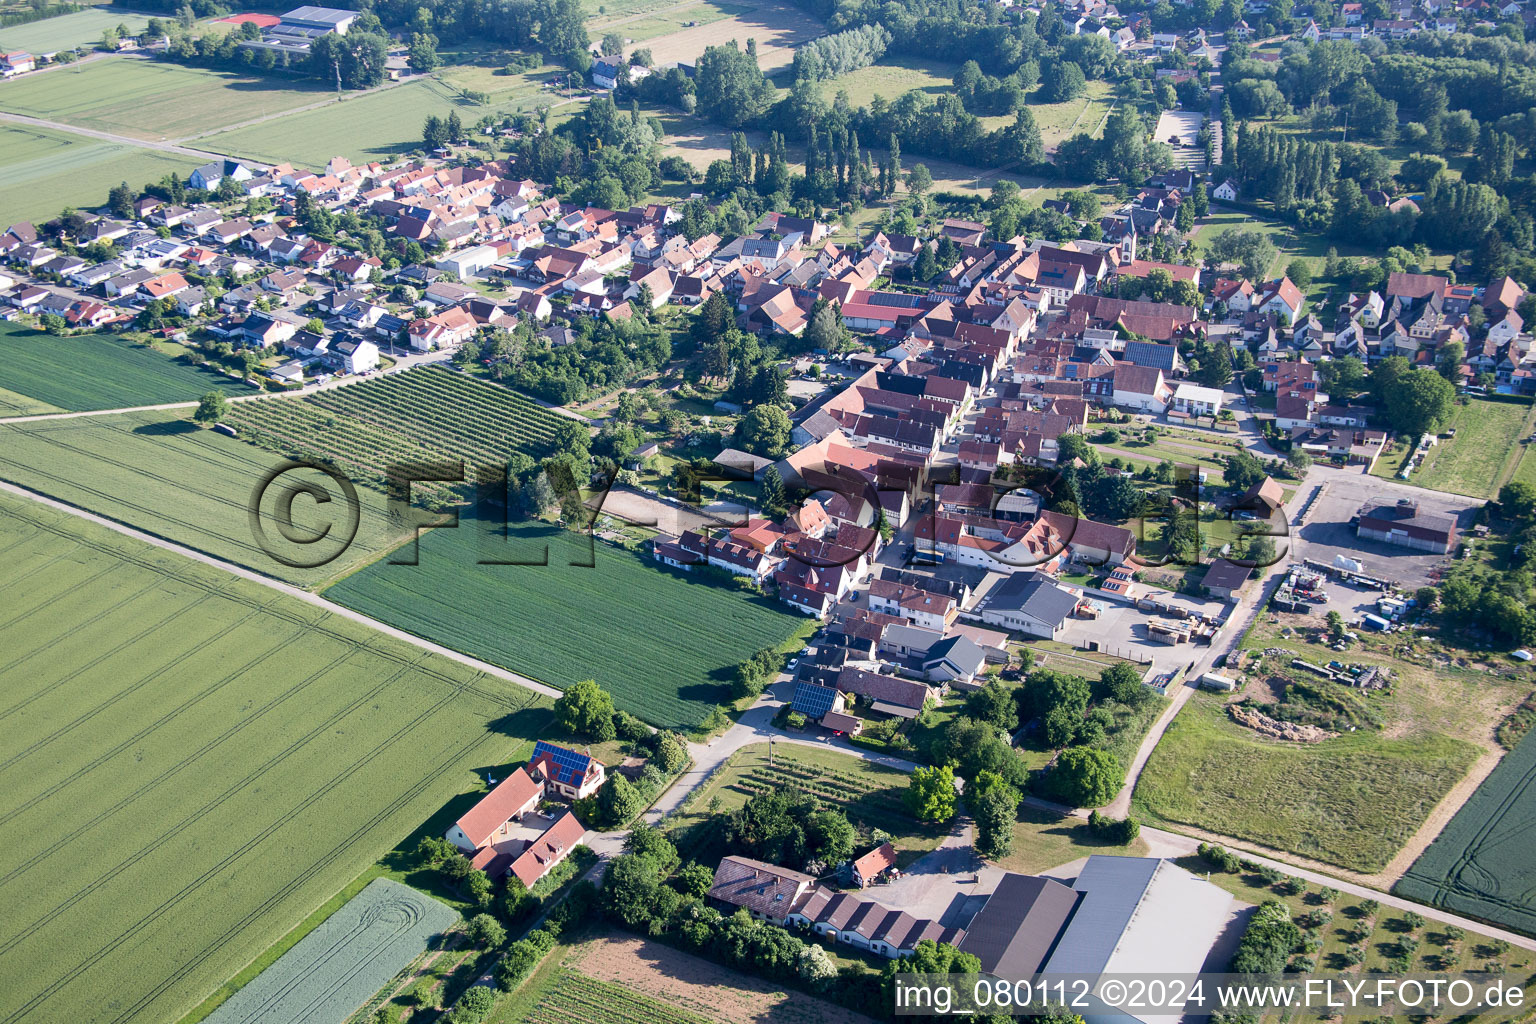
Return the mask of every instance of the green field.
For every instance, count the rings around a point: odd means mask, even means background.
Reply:
[[[1381,870],[1476,758],[1477,748],[1447,735],[1388,740],[1364,731],[1311,745],[1265,739],[1228,719],[1222,697],[1200,694],[1193,697],[1168,728],[1138,780],[1134,798],[1139,817],[1196,826],[1362,872]]]
[[[1536,839],[1536,732],[1532,732],[1506,756],[1394,888],[1399,894],[1536,935],[1536,857],[1532,857],[1532,844]]]
[[[34,54],[44,54],[98,43],[106,29],[125,25],[132,33],[140,32],[148,23],[148,17],[119,11],[111,7],[100,7],[8,28],[0,28],[0,50],[25,50]],[[58,72],[50,72],[46,77],[51,77]]]
[[[291,88],[275,87],[272,79],[156,61],[133,59],[106,59],[80,64],[10,83],[0,93],[1,110],[152,141],[183,138],[328,99],[334,92],[321,86]]]
[[[427,948],[428,944],[461,920],[457,911],[413,888],[382,878],[375,880],[207,1018],[210,1024],[236,1024],[260,1015],[297,1024],[320,1024],[345,1019]]]
[[[214,389],[230,394],[253,394],[257,390],[244,382],[204,368],[195,367],[152,350],[106,336],[89,334],[71,337],[54,337],[17,323],[0,323],[0,387],[63,409],[81,411],[191,401]]]
[[[853,107],[867,106],[876,94],[891,102],[908,91],[918,90],[933,98],[953,91],[953,79],[958,69],[956,65],[935,61],[922,61],[908,57],[887,56],[877,64],[824,80],[821,84],[822,95],[830,102],[840,90],[847,93]]]
[[[242,438],[282,454],[314,456],[341,464],[359,482],[366,480],[383,490],[390,463],[464,460],[466,478],[472,478],[473,467],[504,466],[509,455],[517,451],[538,459],[551,453],[555,431],[563,417],[506,388],[486,383],[442,367],[425,366],[405,373],[391,374],[295,400],[237,404],[226,420],[239,429]]]
[[[520,755],[548,717],[530,693],[271,591],[19,498],[0,495],[0,579],[9,598],[0,636],[0,711],[8,736],[0,771],[0,895],[8,909],[0,926],[0,1019],[85,1023],[176,1020],[370,865],[469,783],[476,769]]]
[[[1484,749],[1497,749],[1493,727],[1531,692],[1528,672],[1468,661],[1467,653],[1439,649],[1415,634],[1368,634],[1342,654],[1327,648],[1319,617],[1264,613],[1247,632],[1233,670],[1247,682],[1238,696],[1265,702],[1279,699],[1288,685],[1299,681],[1321,686],[1315,706],[1345,711],[1359,727],[1313,744],[1267,738],[1233,721],[1225,710],[1226,696],[1197,693],[1174,720],[1141,774],[1134,796],[1137,813],[1150,821],[1189,825],[1364,872],[1381,871]],[[1363,692],[1325,682],[1289,664],[1297,656],[1319,665],[1333,659],[1390,669],[1391,689]]]
[[[652,559],[537,522],[512,522],[501,537],[499,521],[478,519],[470,509],[461,514],[458,529],[433,530],[420,539],[417,565],[390,564],[406,553],[375,563],[328,588],[327,597],[395,626],[560,687],[591,677],[610,690],[617,705],[659,726],[696,727],[712,706],[728,701],[734,668],[757,650],[782,644],[804,620],[765,598],[753,598],[731,588],[662,570]]]
[[[316,586],[366,562],[399,541],[400,529],[390,521],[384,496],[371,488],[358,487],[361,509],[355,542],[330,564],[310,569],[285,566],[257,545],[249,520],[249,502],[263,475],[285,462],[282,458],[216,432],[195,428],[182,410],[51,420],[0,426],[0,477],[91,511],[300,586]],[[294,524],[318,529],[331,522],[339,533],[344,521],[338,487],[318,473],[304,473],[303,480],[323,485],[337,500],[324,508],[301,496],[293,505]],[[277,551],[295,561],[335,552],[335,547],[278,544]],[[268,489],[262,503],[266,533],[276,543],[281,535],[271,515],[282,487]]]
[[[754,5],[729,3],[718,0],[701,0],[703,1],[669,8],[652,16],[625,22],[608,30],[617,33],[630,42],[636,44],[688,28],[706,25],[751,12],[756,9]],[[598,30],[595,35],[606,34]]]
[[[437,81],[418,81],[349,98],[343,101],[260,124],[207,136],[198,144],[213,151],[272,163],[285,162],[318,168],[338,154],[358,162],[391,159],[422,146],[421,125],[428,115],[444,116],[455,108],[467,122],[474,122],[483,114],[498,112],[499,106],[477,106],[458,99],[453,89]]]
[[[1421,487],[1482,498],[1493,498],[1502,484],[1513,475],[1524,452],[1519,439],[1529,435],[1536,420],[1536,409],[1525,403],[1473,399],[1467,406],[1457,405],[1451,418],[1440,430],[1456,429],[1455,439],[1442,439],[1431,449],[1418,470],[1412,473],[1408,482]],[[1378,473],[1396,473],[1402,461],[1383,457],[1378,463]]]
[[[592,978],[566,967],[523,1020],[528,1024],[570,1024],[576,1020],[590,1024],[625,1024],[642,1021],[652,1024],[710,1024],[711,1019],[640,994],[625,986]]]
[[[23,220],[41,220],[58,215],[65,207],[92,208],[105,204],[109,188],[125,180],[136,186],[157,181],[173,172],[184,175],[199,164],[197,159],[72,134],[47,128],[0,122],[0,222],[8,224]]]
[[[0,389],[0,417],[35,415],[65,411],[40,400],[4,389]]]

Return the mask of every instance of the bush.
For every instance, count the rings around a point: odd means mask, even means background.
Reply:
[[[495,1005],[495,996],[491,989],[484,986],[476,985],[467,990],[460,998],[448,1018],[450,1024],[479,1024]]]
[[[1219,845],[1201,843],[1198,848],[1198,853],[1201,858],[1214,869],[1226,873],[1238,873],[1241,869],[1241,861],[1237,856]]]
[[[799,730],[806,728],[808,720],[805,714],[797,711],[790,711],[786,716],[785,723],[788,728]]]
[[[467,936],[474,945],[484,948],[497,948],[506,940],[506,930],[495,918],[488,914],[478,914],[470,921],[467,930]]]
[[[1094,810],[1089,816],[1089,828],[1094,835],[1104,841],[1116,845],[1127,845],[1139,837],[1139,825],[1134,818],[1116,819],[1105,816]]]
[[[555,936],[547,930],[539,929],[530,933],[526,938],[513,943],[496,970],[497,986],[506,992],[512,992],[533,970],[554,945]]]

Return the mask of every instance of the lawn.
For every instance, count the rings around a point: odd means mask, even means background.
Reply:
[[[1527,673],[1484,671],[1482,665],[1459,667],[1426,640],[1409,634],[1372,635],[1342,654],[1329,650],[1308,633],[1322,625],[1303,616],[1263,614],[1242,641],[1245,652],[1279,649],[1284,652],[1261,660],[1246,655],[1237,674],[1248,678],[1243,694],[1267,701],[1290,681],[1317,679],[1289,666],[1292,655],[1320,664],[1333,659],[1391,669],[1391,690],[1366,693],[1321,683],[1350,704],[1364,708],[1380,723],[1310,744],[1271,740],[1229,719],[1225,696],[1196,694],[1174,720],[1140,777],[1134,798],[1138,813],[1152,820],[1191,825],[1367,873],[1382,870],[1484,749],[1497,749],[1493,727],[1531,691]]]
[[[8,224],[23,220],[41,220],[58,215],[65,207],[92,208],[105,204],[109,189],[125,179],[135,186],[155,182],[173,172],[184,175],[200,163],[197,159],[100,140],[42,127],[0,122],[0,222]],[[16,83],[10,83],[0,90],[0,96]]]
[[[1096,854],[1120,856],[1147,856],[1147,842],[1139,838],[1127,845],[1114,845],[1097,837],[1090,831],[1087,821],[1074,816],[1024,805],[1019,809],[1019,819],[1014,828],[1013,851],[995,863],[1006,870],[1029,874],[1034,874],[1060,867],[1081,858]]]
[[[473,780],[475,770],[523,751],[548,717],[533,694],[276,593],[19,498],[0,496],[0,579],[11,598],[0,638],[7,660],[0,674],[8,741],[0,773],[0,890],[8,909],[0,929],[0,1018],[90,1022],[175,1021],[291,929]]]
[[[200,141],[201,148],[266,162],[287,162],[317,168],[338,154],[357,162],[392,159],[422,146],[421,126],[428,115],[444,116],[455,108],[466,122],[473,123],[483,114],[500,112],[496,105],[478,106],[458,98],[453,88],[429,79],[386,88],[272,121],[211,135]]]
[[[830,102],[839,91],[846,92],[853,107],[867,106],[877,94],[890,102],[910,91],[917,90],[932,98],[954,91],[953,80],[958,69],[956,65],[938,61],[922,61],[908,57],[888,56],[877,64],[827,79],[821,83],[821,94]]]
[[[723,851],[709,850],[710,840],[718,838],[713,816],[740,808],[752,795],[776,789],[798,788],[844,810],[856,827],[887,831],[898,853],[898,863],[904,867],[936,847],[949,830],[949,826],[922,825],[913,818],[903,802],[908,783],[907,773],[835,750],[778,741],[772,750],[773,766],[769,765],[768,744],[754,744],[742,748],[690,798],[684,809],[668,818],[668,826],[676,831],[685,859],[691,856],[712,864]]]
[[[301,586],[317,586],[372,559],[398,541],[401,528],[391,522],[383,495],[368,487],[357,488],[361,507],[355,540],[331,563],[313,568],[293,568],[280,563],[258,545],[249,522],[249,502],[262,477],[285,460],[219,433],[194,427],[183,411],[160,411],[0,425],[0,477],[121,522]],[[280,543],[281,531],[270,515],[289,480],[286,474],[278,486],[269,487],[261,505],[267,535],[278,552],[291,560],[310,561],[339,549]],[[317,529],[330,522],[340,532],[345,523],[339,499],[323,507],[302,496],[292,506],[295,526]],[[340,499],[338,485],[317,473],[300,475]]]
[[[1530,734],[1507,755],[1395,887],[1400,894],[1528,933],[1536,933],[1536,859],[1530,855],[1536,832],[1536,732]]]
[[[17,323],[0,323],[0,388],[64,409],[82,411],[196,400],[213,389],[230,394],[254,394],[254,387],[211,370],[192,366],[150,349],[104,335],[52,336]]]
[[[0,50],[25,50],[34,54],[45,54],[94,44],[100,41],[105,30],[123,25],[133,33],[139,33],[149,22],[146,16],[126,13],[111,7],[103,6],[13,27],[0,28]],[[51,72],[44,78],[51,78],[58,72]]]
[[[1062,141],[1079,132],[1086,132],[1097,137],[1105,120],[1115,103],[1109,83],[1091,80],[1082,96],[1076,99],[1052,104],[1042,103],[1030,103],[1029,108],[1041,132],[1042,138],[1048,150],[1053,150]],[[989,130],[1013,122],[1012,116],[997,116],[983,119]]]
[[[105,59],[84,63],[10,83],[0,93],[0,109],[91,129],[155,141],[184,138],[326,99],[335,94],[321,86],[276,87],[273,79],[157,61],[134,59]]]
[[[1441,429],[1442,433],[1452,429],[1456,431],[1455,439],[1442,439],[1429,452],[1418,470],[1412,473],[1408,482],[1433,490],[1457,493],[1479,498],[1493,498],[1502,484],[1512,476],[1524,452],[1518,440],[1529,435],[1536,421],[1536,407],[1523,403],[1480,399],[1472,399],[1468,405],[1456,405],[1451,418]],[[1379,464],[1394,474],[1400,467],[1401,459],[1391,460],[1384,455]]]
[[[665,570],[650,558],[536,521],[511,522],[502,536],[500,520],[471,508],[460,515],[458,529],[433,530],[419,540],[418,565],[393,564],[411,554],[407,548],[340,581],[325,591],[330,598],[390,624],[559,687],[592,677],[612,692],[617,705],[658,726],[695,728],[714,706],[728,701],[735,667],[759,649],[781,646],[804,621],[777,603],[710,580],[702,573],[686,574]]]

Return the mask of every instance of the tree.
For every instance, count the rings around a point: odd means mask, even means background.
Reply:
[[[938,766],[918,766],[909,777],[909,786],[905,796],[908,808],[915,817],[922,821],[933,822],[949,821],[955,815],[957,799],[954,783],[954,770],[948,765]]]
[[[1078,459],[1089,465],[1097,465],[1099,461],[1098,452],[1083,435],[1075,433],[1062,434],[1057,440],[1058,450],[1058,465],[1067,465]]]
[[[1123,781],[1123,774],[1117,758],[1111,751],[1091,747],[1079,746],[1062,751],[1048,777],[1049,786],[1058,799],[1077,807],[1099,807],[1113,800]]]
[[[600,45],[600,51],[603,56],[614,56],[621,55],[623,51],[624,40],[622,35],[616,32],[609,32],[603,36]]]
[[[1312,273],[1309,265],[1303,259],[1296,259],[1287,264],[1285,274],[1298,289],[1304,292],[1309,288],[1312,282]]]
[[[229,408],[229,401],[222,391],[210,391],[201,398],[193,416],[196,422],[207,425],[219,422],[227,415]]]
[[[1405,435],[1417,435],[1435,431],[1450,415],[1454,406],[1455,392],[1453,385],[1437,372],[1428,368],[1411,369],[1387,383],[1383,391],[1385,418],[1394,429]]]
[[[796,955],[794,966],[795,974],[812,989],[816,991],[825,991],[839,976],[839,969],[828,951],[822,946],[816,943],[806,943]]]
[[[1465,356],[1465,346],[1461,341],[1448,341],[1442,345],[1436,355],[1436,369],[1441,375],[1454,384],[1459,374],[1460,367]]]
[[[438,40],[436,36],[430,33],[417,32],[412,34],[407,57],[408,64],[412,70],[419,74],[424,74],[435,70],[441,63],[436,48]]]
[[[110,189],[108,204],[115,216],[126,219],[132,217],[134,212],[133,204],[137,194],[125,181]]]
[[[1345,621],[1340,613],[1331,609],[1327,614],[1325,619],[1330,638],[1334,643],[1343,640],[1346,629]]]
[[[925,164],[918,163],[907,173],[906,181],[909,191],[920,196],[932,188],[933,182],[932,176]]]
[[[740,128],[757,121],[767,109],[775,91],[760,69],[755,52],[741,52],[733,40],[726,44],[706,48],[698,62],[695,77],[695,91],[699,113],[728,128]]]
[[[1212,264],[1235,263],[1240,267],[1245,277],[1254,280],[1263,279],[1278,250],[1268,236],[1260,232],[1235,230],[1220,234],[1211,240],[1207,248],[1207,261]]]
[[[615,710],[611,696],[592,679],[579,682],[566,689],[556,701],[554,710],[557,721],[569,732],[600,742],[614,739],[616,735],[613,720]]]
[[[611,827],[618,827],[627,823],[643,810],[646,802],[645,796],[624,775],[616,773],[609,777],[603,788],[598,794],[597,801],[601,816]]]
[[[479,914],[470,920],[466,930],[467,936],[473,944],[482,948],[495,948],[503,944],[506,938],[506,930],[495,918],[488,914]]]
[[[976,852],[983,857],[994,860],[1008,855],[1011,851],[1014,825],[1021,796],[1019,792],[1009,785],[997,773],[982,771],[967,791],[967,803],[978,828],[975,843]]]
[[[767,457],[777,458],[783,455],[789,444],[792,425],[786,412],[777,405],[763,404],[755,407],[743,417],[736,428],[735,437],[736,443],[745,450]]]
[[[1499,491],[1498,500],[1502,512],[1505,516],[1517,519],[1528,520],[1536,515],[1536,485],[1525,482],[1514,482],[1504,485]]]
[[[1228,486],[1244,491],[1261,482],[1268,475],[1263,464],[1254,456],[1247,452],[1239,452],[1225,457],[1225,466],[1223,475]]]
[[[763,508],[771,517],[780,518],[788,512],[785,486],[781,475],[775,466],[770,466],[764,472],[761,485]]]
[[[978,721],[984,722],[1005,733],[1012,733],[1018,724],[1018,715],[1012,691],[997,680],[993,680],[969,696],[965,705],[965,714]]]
[[[1098,691],[1116,701],[1127,704],[1133,704],[1148,698],[1152,692],[1142,685],[1141,673],[1131,663],[1121,661],[1101,672],[1098,682]]]
[[[822,301],[817,303],[803,336],[806,343],[814,350],[824,351],[828,353],[839,353],[849,345],[850,333],[842,321],[839,307],[834,303]]]

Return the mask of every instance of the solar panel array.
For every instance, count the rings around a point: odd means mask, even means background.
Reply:
[[[923,297],[896,293],[876,292],[868,295],[865,299],[870,305],[910,308],[916,308],[923,304]]]
[[[536,761],[546,752],[559,771],[562,781],[579,780],[585,777],[591,759],[589,755],[581,753],[543,741],[537,741],[530,761]]]
[[[837,695],[836,689],[811,683],[801,682],[797,687],[792,703],[792,709],[800,712],[813,719],[818,719],[832,709]]]

